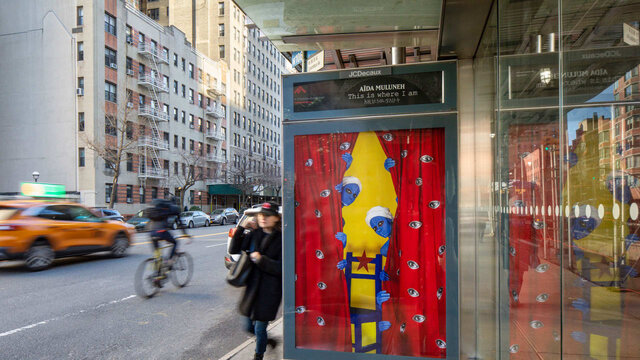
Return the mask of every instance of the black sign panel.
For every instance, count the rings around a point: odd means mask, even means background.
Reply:
[[[378,73],[372,74],[366,72],[371,70],[356,70],[344,73],[350,76],[341,76],[341,79],[294,83],[293,88],[293,109],[295,113],[317,111],[351,109],[394,106],[434,104],[443,103],[443,71],[438,71],[407,74],[398,74],[392,75],[381,68]]]

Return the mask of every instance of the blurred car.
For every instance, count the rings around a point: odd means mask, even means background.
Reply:
[[[152,221],[149,217],[148,213],[148,209],[144,209],[135,214],[132,218],[127,221],[128,224],[135,226],[135,230],[139,232],[151,231],[151,225]],[[168,222],[172,223],[172,227],[174,230],[178,228],[178,224],[175,220],[175,216],[173,216],[168,218]]]
[[[116,220],[124,222],[124,218],[120,213],[118,210],[102,208],[93,208],[92,210],[101,218],[111,220]]]
[[[229,230],[227,244],[227,252],[224,259],[225,268],[229,269],[233,263],[239,260],[240,254],[230,254],[229,251],[230,242],[233,236],[240,226],[245,227],[245,232],[249,232],[248,227],[249,222],[255,222],[257,225],[257,221],[256,217],[260,209],[254,206],[253,208],[245,210],[241,218],[237,223],[236,227],[234,227]]]
[[[55,258],[83,255],[97,252],[108,251],[115,257],[125,256],[127,250],[131,243],[134,232],[134,226],[119,221],[107,220],[98,217],[88,209],[75,203],[34,201],[24,200],[13,200],[11,201],[0,201],[0,260],[24,260],[26,268],[34,271],[46,269],[50,266]]]
[[[215,224],[224,225],[233,223],[237,223],[239,218],[240,218],[240,214],[233,208],[226,208],[224,209],[218,209],[214,210],[211,214],[211,223]]]
[[[179,217],[179,221],[181,226],[191,228],[203,226],[207,227],[210,226],[211,222],[209,215],[201,211],[187,211],[181,213]]]

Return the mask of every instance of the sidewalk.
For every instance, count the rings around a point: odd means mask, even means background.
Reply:
[[[269,346],[264,356],[264,360],[279,360],[283,359],[283,319],[282,317],[269,324],[268,329],[267,329],[269,338],[275,338],[279,343],[274,351]],[[255,337],[253,337],[246,341],[219,359],[220,360],[252,360],[255,352]]]

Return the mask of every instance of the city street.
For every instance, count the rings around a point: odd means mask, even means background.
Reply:
[[[225,281],[226,269],[224,265],[227,235],[230,226],[212,226],[188,231],[195,236],[193,243],[180,247],[192,255],[194,260],[194,275],[188,287],[177,289],[169,281],[154,298],[145,300],[136,296],[134,289],[134,274],[138,265],[152,253],[148,234],[136,234],[133,245],[125,258],[115,259],[105,254],[100,254],[56,260],[50,269],[39,272],[28,272],[20,262],[0,262],[0,306],[3,314],[0,326],[0,347],[3,359],[217,359],[248,339],[248,335],[241,331],[241,320],[236,313],[236,304],[241,290],[228,286]]]

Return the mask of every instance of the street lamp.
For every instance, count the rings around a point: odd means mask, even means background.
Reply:
[[[41,174],[37,171],[35,171],[32,173],[32,177],[33,177],[35,182],[37,182],[40,175]]]

